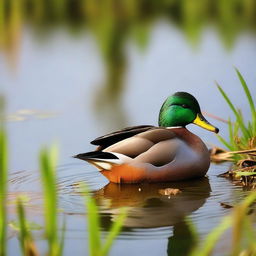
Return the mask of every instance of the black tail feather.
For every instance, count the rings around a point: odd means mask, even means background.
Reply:
[[[99,159],[118,159],[118,157],[113,154],[108,152],[96,151],[91,151],[93,152],[82,153],[74,156],[72,157],[77,158],[82,160]]]

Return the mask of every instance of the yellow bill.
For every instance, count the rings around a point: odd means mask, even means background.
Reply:
[[[207,130],[217,133],[219,132],[219,129],[216,127],[210,124],[204,117],[200,112],[199,115],[198,113],[194,121],[192,122],[195,124]]]

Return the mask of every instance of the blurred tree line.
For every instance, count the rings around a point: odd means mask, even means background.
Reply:
[[[174,24],[183,31],[191,42],[197,42],[200,37],[201,31],[205,26],[212,25],[217,28],[224,42],[227,46],[231,46],[238,34],[245,30],[251,30],[254,34],[256,30],[256,0],[0,0],[0,46],[2,50],[11,51],[15,54],[21,34],[23,25],[28,24],[41,31],[52,29],[57,26],[64,25],[68,27],[72,30],[78,30],[82,31],[85,29],[92,31],[98,41],[102,54],[108,62],[110,58],[114,61],[120,61],[122,44],[126,37],[132,35],[135,39],[139,46],[144,47],[146,44],[151,24],[158,18],[164,18]]]
[[[226,47],[232,47],[238,35],[246,31],[255,34],[256,28],[256,0],[0,0],[0,51],[4,52],[11,63],[15,63],[18,55],[23,29],[26,25],[42,35],[47,35],[47,33],[57,27],[64,26],[72,33],[81,33],[85,31],[93,34],[96,40],[105,63],[107,76],[105,90],[102,95],[106,96],[106,91],[112,98],[119,95],[122,89],[124,74],[126,63],[124,45],[128,37],[133,39],[140,48],[146,47],[151,29],[156,20],[163,19],[183,31],[186,37],[191,44],[196,44],[200,39],[201,33],[205,27],[211,26],[217,30]]]

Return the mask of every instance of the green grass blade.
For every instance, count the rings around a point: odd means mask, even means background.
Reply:
[[[256,172],[242,171],[236,171],[235,174],[237,176],[249,176],[256,175]]]
[[[236,109],[226,94],[218,83],[216,83],[217,85],[217,87],[224,98],[235,115],[236,117],[239,116],[238,113]]]
[[[250,195],[246,197],[242,203],[242,205],[244,208],[248,208],[256,199],[256,192],[254,191],[250,193]]]
[[[251,109],[252,117],[255,118],[256,114],[256,112],[254,102],[252,98],[251,94],[246,82],[245,81],[239,70],[236,67],[235,69],[238,76],[242,86],[243,86],[244,91],[246,95]]]
[[[250,133],[250,138],[254,136],[254,130],[253,132],[254,127],[253,129],[253,125],[249,120],[248,122],[248,126],[247,124],[248,130]]]
[[[228,121],[229,135],[230,146],[231,144],[232,146],[232,150],[234,150],[232,151],[237,150],[237,145],[235,144],[234,137],[234,131],[232,123],[229,117]]]
[[[0,254],[1,256],[5,256],[6,254],[6,231],[7,221],[6,204],[7,184],[7,177],[8,173],[7,168],[7,156],[8,158],[7,149],[7,137],[3,128],[1,126],[0,131],[0,182]]]
[[[251,129],[248,130],[251,131],[252,135],[250,136],[256,136],[256,111],[253,99],[250,91],[248,86],[239,70],[236,67],[235,70],[243,88],[245,93],[250,106],[251,111],[252,115],[252,125]]]
[[[126,217],[126,209],[122,209],[120,214],[118,215],[116,220],[114,224],[112,225],[108,235],[107,236],[104,244],[102,244],[100,230],[100,222],[99,211],[94,198],[93,197],[89,195],[89,191],[87,187],[83,183],[82,185],[82,190],[86,195],[85,200],[86,198],[85,202],[87,209],[87,216],[89,243],[89,255],[92,256],[103,256],[108,255],[109,252],[114,240],[119,233],[122,227],[124,220]]]
[[[197,248],[198,247],[200,238],[196,226],[192,221],[190,218],[186,217],[185,218],[184,220],[187,226],[188,226],[189,236],[191,236],[191,246],[189,251],[187,251],[191,253],[185,253],[189,255],[196,249],[194,248]]]
[[[122,209],[120,213],[117,217],[110,230],[108,235],[102,248],[101,255],[103,256],[108,255],[108,254],[113,243],[115,238],[116,238],[121,230],[122,227],[125,219],[127,215],[127,211],[126,209]]]
[[[246,138],[249,138],[250,136],[248,131],[244,124],[242,119],[239,113],[234,106],[229,98],[218,83],[217,82],[217,86],[220,92],[228,104],[230,108],[233,112],[235,115],[240,126],[242,132]]]
[[[23,255],[26,256],[25,244],[27,239],[28,234],[27,233],[25,217],[24,208],[21,202],[20,198],[18,198],[16,205],[17,209],[19,224],[19,232],[20,230],[19,236],[20,244],[22,251]]]
[[[21,249],[24,256],[38,256],[39,254],[35,244],[33,240],[29,229],[28,224],[26,221],[26,219],[24,207],[21,198],[18,198],[18,199],[16,204],[19,223],[19,237]]]
[[[217,135],[218,140],[230,150],[233,151],[235,150],[232,145],[227,142],[224,138],[219,135]]]
[[[232,123],[229,117],[228,121],[229,135],[230,139],[233,138],[233,137],[234,136]]]
[[[60,254],[60,247],[58,239],[58,235],[57,228],[58,228],[57,221],[57,198],[56,179],[55,166],[56,164],[57,152],[56,148],[51,148],[53,149],[49,152],[45,149],[41,151],[40,156],[40,165],[41,177],[44,195],[45,218],[46,232],[46,236],[48,241],[49,251],[49,255],[54,256]]]
[[[199,247],[193,250],[190,256],[209,256],[217,242],[220,238],[223,233],[230,227],[231,227],[232,222],[232,218],[229,216],[227,216],[223,218],[219,225],[210,232],[207,236],[202,247]]]
[[[236,121],[234,124],[234,137],[238,137],[239,127],[239,123]]]
[[[234,208],[233,214],[232,219],[233,217],[233,229],[232,250],[231,255],[240,255],[242,243],[243,243],[244,236],[244,232],[248,232],[244,228],[245,223],[245,219],[249,218],[247,214],[248,212],[249,207],[256,199],[256,193],[254,192],[253,192],[248,196],[238,205]]]
[[[248,241],[247,248],[251,249],[254,246],[256,246],[255,242],[256,240],[256,236],[255,232],[251,219],[249,217],[245,217],[244,220],[244,229],[245,233],[244,231],[246,237],[246,241]]]
[[[86,185],[82,183],[81,188],[82,186],[82,191],[86,194],[85,199],[85,203],[87,210],[87,214],[88,232],[89,240],[88,238],[89,248],[89,255],[92,256],[99,256],[100,254],[101,249],[100,228],[100,222],[99,217],[98,208],[94,199],[89,195],[89,191]]]
[[[199,235],[198,233],[195,225],[190,218],[186,217],[185,216],[185,221],[189,228],[190,233],[194,240],[197,245],[199,240]]]
[[[211,253],[221,236],[228,228],[233,227],[233,232],[232,234],[233,238],[232,251],[234,253],[229,255],[240,255],[240,249],[241,241],[245,236],[241,232],[247,232],[248,229],[244,229],[249,225],[248,220],[249,216],[247,214],[249,208],[248,207],[254,203],[256,199],[256,192],[253,192],[243,200],[240,204],[235,207],[233,211],[230,215],[223,218],[217,227],[212,230],[207,236],[202,246],[197,246],[192,252],[189,256],[206,256],[211,255]],[[251,251],[256,249],[254,236],[256,235],[252,227],[246,235],[250,237],[248,241],[251,242],[250,247]],[[255,255],[253,254],[247,254],[250,255]],[[253,225],[250,226],[253,227]]]

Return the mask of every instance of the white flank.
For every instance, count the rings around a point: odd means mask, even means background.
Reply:
[[[108,152],[119,158],[117,159],[106,159],[96,158],[88,159],[90,163],[91,162],[97,167],[101,168],[105,170],[109,170],[113,167],[112,166],[116,164],[117,165],[123,164],[124,162],[128,162],[126,161],[131,159],[131,158],[119,153]]]
[[[105,170],[110,170],[112,166],[110,163],[105,162],[101,162],[93,161],[93,162],[96,166],[101,168]]]

